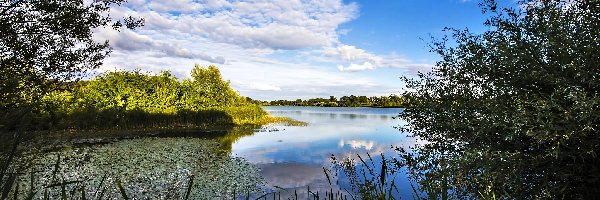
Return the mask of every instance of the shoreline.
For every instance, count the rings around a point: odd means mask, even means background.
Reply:
[[[236,129],[259,131],[266,126],[274,125],[289,126],[306,126],[308,123],[289,118],[274,116],[269,116],[255,123],[220,125],[183,126],[148,128],[135,128],[84,130],[78,130],[74,129],[62,130],[29,131],[20,133],[22,138],[17,149],[17,153],[45,152],[59,149],[83,146],[114,143],[123,140],[151,137],[167,138],[168,137],[183,137],[211,139],[223,136]],[[0,136],[5,139],[2,143],[2,153],[5,154],[11,149],[14,139],[14,135],[18,132],[2,132]]]

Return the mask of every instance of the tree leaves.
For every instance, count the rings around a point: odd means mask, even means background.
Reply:
[[[110,52],[108,41],[102,42],[97,42],[92,39],[92,29],[110,26],[120,29],[123,24],[128,28],[136,28],[143,25],[143,20],[131,17],[121,20],[110,19],[109,13],[112,5],[119,5],[126,0],[76,1],[50,0],[41,1],[37,0],[20,0],[18,1],[0,1],[0,8],[0,77],[0,108],[6,110],[38,103],[37,100],[47,93],[57,89],[53,83],[57,81],[66,81],[76,79],[89,70],[94,69],[102,65],[102,61]]]
[[[494,0],[485,0],[482,4],[484,10],[495,14],[485,23],[491,28],[480,35],[464,30],[447,29],[456,43],[455,47],[448,45],[446,38],[432,42],[432,51],[440,54],[442,58],[431,73],[423,74],[420,79],[404,78],[412,92],[406,92],[405,96],[412,101],[400,116],[410,124],[405,128],[428,143],[415,147],[416,154],[414,168],[425,171],[416,177],[423,183],[439,182],[445,173],[451,174],[452,192],[461,197],[476,197],[480,194],[494,194],[503,198],[558,198],[571,197],[588,198],[596,196],[595,186],[598,180],[583,178],[600,174],[597,165],[600,161],[594,154],[599,150],[598,123],[599,104],[600,44],[600,1],[519,1],[521,8],[499,8]],[[442,168],[438,164],[443,157],[447,158],[448,168]]]

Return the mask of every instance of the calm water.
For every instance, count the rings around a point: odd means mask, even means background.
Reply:
[[[404,123],[398,119],[393,119],[403,110],[396,108],[332,108],[310,107],[264,107],[271,115],[288,117],[310,123],[304,127],[293,127],[275,126],[281,131],[271,132],[260,132],[239,139],[232,146],[232,155],[242,157],[255,164],[261,169],[260,173],[265,179],[268,185],[289,189],[306,190],[307,186],[324,190],[328,190],[330,187],[323,171],[323,167],[331,166],[331,155],[339,159],[358,154],[365,156],[367,152],[374,156],[383,153],[390,156],[395,154],[391,146],[408,146],[414,143],[412,138],[394,128]],[[401,189],[408,192],[406,197],[410,198],[410,186],[404,176],[398,179]],[[340,187],[348,187],[347,182],[342,178],[339,182]]]
[[[275,116],[283,116],[310,123],[306,126],[272,126],[260,129],[253,127],[236,127],[232,129],[213,132],[202,132],[190,131],[167,133],[160,135],[120,141],[108,144],[96,144],[84,146],[72,146],[49,152],[35,153],[25,156],[18,161],[19,165],[36,172],[33,184],[35,188],[41,188],[59,181],[74,182],[66,187],[69,191],[80,191],[83,187],[89,196],[96,197],[99,190],[107,190],[107,195],[102,198],[119,198],[120,193],[115,186],[117,181],[122,181],[128,194],[136,198],[169,199],[183,194],[192,175],[199,181],[195,181],[191,191],[192,199],[220,199],[237,191],[264,191],[298,191],[299,195],[306,196],[308,186],[313,191],[343,191],[350,188],[347,178],[342,175],[331,177],[333,185],[330,185],[324,173],[324,168],[331,169],[331,159],[332,155],[339,159],[354,157],[358,154],[365,157],[367,153],[375,156],[381,153],[391,156],[396,154],[392,147],[399,146],[406,147],[414,144],[414,140],[393,127],[404,124],[400,120],[392,118],[403,109],[383,108],[330,108],[308,107],[264,107],[268,112]],[[395,182],[400,188],[402,198],[411,199],[411,186],[404,175],[399,175]],[[31,184],[28,173],[19,178],[21,190],[27,192]],[[50,196],[60,197],[61,192],[60,188],[50,188]],[[58,169],[55,163],[60,163]]]

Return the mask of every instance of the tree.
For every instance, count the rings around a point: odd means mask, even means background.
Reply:
[[[220,72],[216,66],[211,65],[205,68],[198,65],[195,65],[191,72],[192,79],[190,83],[194,93],[189,95],[191,95],[196,99],[192,100],[198,103],[196,104],[208,107],[225,106],[230,106],[237,102],[241,102],[241,98],[238,93],[229,86],[230,82],[223,80]]]
[[[334,96],[330,96],[329,101],[332,102],[337,102],[337,98]]]
[[[133,28],[143,25],[143,20],[138,20],[131,17],[120,20],[114,20],[109,17],[110,6],[124,2],[126,0],[96,0],[92,1],[76,0],[2,0],[0,4],[0,130],[15,130],[27,126],[35,120],[34,113],[41,102],[42,97],[57,87],[57,82],[71,80],[80,73],[99,67],[110,51],[108,42],[100,43],[92,41],[92,29],[107,26],[118,28],[124,25],[128,28]],[[13,146],[10,150],[2,145],[2,153],[6,150],[8,156],[2,156],[2,167],[0,171],[0,181],[4,192],[12,187],[12,182],[5,176],[17,148],[19,141],[20,134],[15,134]],[[12,140],[6,135],[1,135],[4,141]]]
[[[56,0],[6,0],[0,2],[0,54],[0,108],[8,109],[36,99],[53,88],[52,81],[60,81],[71,80],[83,72],[102,66],[102,60],[111,52],[107,41],[101,43],[95,42],[92,38],[92,30],[101,27],[112,27],[116,29],[123,27],[134,28],[143,25],[143,19],[128,18],[113,20],[108,14],[112,5],[119,5],[126,0],[100,0],[90,1],[76,0],[72,1]]]
[[[357,100],[359,105],[359,106],[368,105],[370,104],[369,99],[365,96],[358,96]]]
[[[519,199],[573,198],[592,199],[598,195],[600,182],[600,160],[597,155],[600,150],[600,39],[600,1],[576,0],[563,1],[555,0],[518,0],[519,7],[500,8],[494,0],[485,0],[481,4],[485,13],[492,14],[485,24],[490,28],[480,35],[464,30],[447,29],[454,40],[451,44],[448,37],[432,41],[432,50],[442,57],[431,73],[423,74],[417,79],[404,78],[409,89],[404,95],[409,102],[400,117],[409,123],[402,129],[427,142],[414,147],[414,153],[408,155],[408,162],[421,186],[446,198],[450,192],[460,198],[483,198],[493,195]]]

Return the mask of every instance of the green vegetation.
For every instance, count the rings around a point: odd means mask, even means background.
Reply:
[[[14,166],[28,166],[24,173],[16,177],[15,185],[8,196],[22,198],[30,196],[36,199],[41,199],[47,196],[52,199],[61,197],[64,192],[66,196],[79,198],[83,195],[92,199],[116,199],[125,196],[137,198],[141,197],[155,199],[179,199],[186,196],[190,199],[208,199],[228,197],[233,195],[234,191],[241,193],[260,193],[264,181],[258,173],[258,169],[242,159],[229,157],[229,152],[223,150],[217,142],[213,140],[179,137],[181,138],[149,138],[126,140],[108,144],[65,149],[54,152],[31,153],[17,159]],[[192,177],[196,180],[191,182]]]
[[[189,80],[178,80],[168,72],[152,75],[139,72],[109,72],[87,81],[65,82],[55,83],[62,89],[53,91],[41,97],[39,101],[23,106],[22,112],[2,111],[2,137],[7,139],[2,141],[2,189],[8,194],[25,197],[35,190],[31,195],[41,198],[45,194],[55,196],[68,191],[72,197],[75,193],[83,195],[92,196],[103,190],[109,196],[115,197],[119,193],[134,194],[131,190],[133,184],[154,183],[161,187],[152,193],[150,189],[144,189],[147,193],[134,195],[141,196],[182,195],[177,190],[180,179],[198,176],[197,173],[208,173],[207,169],[200,169],[192,175],[179,175],[169,178],[169,182],[151,181],[139,177],[132,179],[125,171],[110,173],[101,182],[91,177],[100,178],[101,174],[79,177],[71,176],[106,171],[103,165],[88,169],[80,167],[94,164],[100,157],[94,158],[77,148],[71,154],[89,157],[81,158],[70,158],[74,155],[63,156],[78,163],[59,162],[56,167],[70,170],[70,174],[64,174],[63,179],[48,179],[49,175],[55,176],[48,166],[53,161],[47,160],[37,162],[35,157],[28,158],[18,155],[22,153],[29,155],[35,154],[36,150],[46,150],[57,142],[60,148],[73,148],[66,142],[77,137],[84,141],[101,141],[115,142],[114,138],[125,138],[148,135],[122,132],[126,136],[105,133],[118,129],[131,131],[142,130],[173,129],[173,128],[203,130],[215,129],[219,131],[242,130],[234,125],[259,125],[267,123],[280,122],[292,124],[300,122],[268,116],[259,105],[250,103],[229,87],[229,82],[222,80],[219,70],[213,66],[205,68],[195,66]],[[204,192],[197,193],[197,189],[190,190],[187,195],[200,198],[210,195],[228,195],[229,189],[240,191],[257,192],[253,189],[236,188],[242,183],[230,182],[243,177],[231,171],[222,171],[226,166],[217,167],[219,173],[208,178],[236,176],[228,182],[215,186],[198,185]],[[162,154],[163,158],[177,159],[189,162],[201,155],[213,158],[220,157],[229,157],[231,143],[241,136],[254,133],[254,127],[226,137],[219,137],[215,140],[221,147],[206,145],[206,147],[224,151],[220,154],[204,151],[182,157]],[[233,169],[245,168],[250,169],[250,165],[233,160]],[[23,136],[34,137],[17,149],[17,145]],[[138,149],[129,153],[150,155],[149,149]],[[182,169],[161,171],[158,175],[165,176]],[[167,151],[182,156],[188,149]],[[152,149],[150,152],[166,152],[165,149]],[[116,158],[125,161],[134,159],[120,156]],[[159,169],[149,165],[138,169]],[[35,140],[53,139],[45,142],[48,146]],[[181,138],[198,146],[193,139]],[[215,159],[201,163],[220,163]],[[18,123],[9,124],[18,116]],[[15,139],[10,138],[13,133],[17,133]],[[168,168],[169,164],[157,161]],[[18,163],[12,163],[14,158],[18,158]],[[116,161],[108,161],[104,163],[119,163]],[[150,148],[152,144],[141,144]],[[41,190],[50,190],[42,194]],[[76,136],[87,133],[87,136]],[[260,181],[256,177],[251,180]],[[142,191],[137,188],[132,191]]]
[[[386,157],[382,152],[380,155],[380,159],[374,159],[367,151],[366,156],[358,154],[356,154],[355,158],[349,157],[339,159],[332,157],[335,172],[325,171],[328,179],[330,174],[344,174],[347,178],[350,184],[350,194],[353,199],[400,199],[399,194],[411,194],[418,199],[418,194],[415,190],[409,191],[400,190],[396,182],[396,179],[401,171],[403,166],[405,166],[402,159],[391,157]]]
[[[111,18],[109,13],[112,7],[121,4],[126,0],[93,1],[89,2],[75,1],[49,0],[45,1],[0,1],[0,55],[0,117],[2,121],[0,129],[15,129],[20,126],[26,126],[30,124],[21,124],[22,115],[28,115],[39,106],[39,100],[48,93],[57,89],[57,84],[64,81],[75,80],[89,70],[101,66],[103,59],[111,52],[107,42],[95,42],[92,37],[93,30],[97,28],[111,28],[118,29],[124,26],[131,29],[144,25],[144,20],[131,17],[120,19]]]
[[[120,19],[111,18],[110,9],[121,4],[125,0],[89,1],[73,1],[50,0],[46,1],[4,1],[0,3],[0,48],[2,56],[0,60],[0,129],[2,153],[0,157],[0,199],[62,198],[75,197],[82,199],[104,197],[150,196],[160,198],[209,198],[237,191],[255,192],[257,182],[261,180],[250,165],[240,159],[230,159],[227,151],[219,153],[213,151],[222,150],[218,142],[227,144],[239,137],[235,136],[220,140],[205,142],[187,138],[174,139],[169,148],[157,151],[158,145],[142,141],[142,145],[132,143],[140,140],[125,140],[89,151],[79,148],[71,149],[66,141],[58,140],[58,146],[68,148],[63,151],[49,153],[50,157],[34,155],[37,150],[45,147],[20,142],[33,136],[42,138],[55,130],[62,130],[68,134],[84,130],[92,136],[100,129],[113,129],[202,128],[221,126],[231,129],[233,125],[260,124],[282,119],[269,117],[258,105],[249,103],[229,87],[229,83],[222,80],[218,69],[213,66],[206,68],[195,67],[192,72],[192,79],[180,81],[166,71],[156,76],[138,72],[110,72],[86,81],[79,80],[86,72],[102,65],[102,61],[110,52],[108,42],[95,42],[92,37],[93,30],[99,28],[134,28],[144,25],[144,20],[131,17]],[[196,181],[195,187],[183,192],[177,190],[182,183],[193,184],[192,177],[217,181],[217,185]],[[134,184],[151,183],[156,184],[142,190]],[[139,165],[137,158],[151,156]],[[240,177],[250,178],[250,184],[244,184]],[[102,165],[94,166],[90,160],[99,160]],[[210,170],[191,168],[215,166]],[[67,159],[60,159],[60,154],[66,152]],[[174,171],[174,177],[165,176]],[[187,178],[185,182],[179,182],[181,178]],[[120,170],[110,172],[113,167]]]
[[[600,131],[600,1],[574,0],[517,1],[523,7],[511,8],[502,8],[492,0],[487,0],[482,3],[484,11],[492,16],[486,23],[491,28],[480,35],[464,30],[448,29],[455,41],[447,42],[448,38],[434,41],[432,51],[439,53],[442,58],[431,73],[421,74],[419,79],[406,79],[409,90],[405,95],[411,103],[399,117],[409,124],[402,129],[427,142],[416,146],[413,153],[408,153],[409,168],[424,192],[428,188],[437,194],[435,198],[530,199],[594,199],[599,195],[600,175]]]
[[[340,164],[350,178],[356,193],[365,199],[386,198],[395,191],[394,174],[405,166],[421,191],[430,199],[593,199],[599,195],[600,175],[600,132],[600,1],[578,0],[519,0],[519,8],[500,8],[494,0],[483,0],[484,11],[493,16],[485,23],[491,28],[480,35],[465,30],[448,29],[454,42],[445,37],[432,43],[432,51],[438,53],[442,58],[431,73],[423,74],[417,79],[404,78],[409,89],[403,96],[375,97],[358,96],[321,98],[307,100],[259,102],[266,105],[406,107],[399,117],[408,123],[401,129],[426,142],[416,144],[411,151],[400,150],[402,160],[387,160],[382,156],[381,166],[372,165],[374,160],[359,158],[364,168],[357,168],[357,162],[350,160]],[[178,127],[201,128],[216,125],[258,124],[273,121],[260,107],[237,94],[221,77],[217,67],[194,67],[190,80],[178,80],[168,72],[152,75],[136,72],[110,72],[88,81],[73,81],[78,74],[99,66],[109,51],[107,43],[95,43],[91,37],[91,29],[108,26],[133,28],[144,23],[131,17],[121,21],[112,21],[107,13],[112,4],[120,4],[123,0],[93,1],[87,6],[81,1],[7,1],[1,3],[0,45],[0,127],[3,142],[10,141],[10,149],[2,143],[3,154],[0,158],[0,198],[67,198],[81,195],[81,199],[91,198],[140,196],[154,198],[203,198],[236,196],[236,192],[256,192],[261,180],[253,168],[242,160],[230,159],[225,152],[215,152],[248,132],[241,132],[212,141],[187,138],[160,140],[153,138],[122,141],[93,149],[77,148],[54,152],[18,157],[17,149],[22,131],[76,129],[122,129]],[[249,182],[240,182],[240,177],[247,177]],[[99,165],[90,164],[90,160],[98,161]],[[333,198],[333,191],[324,195]],[[155,184],[148,187],[137,183]],[[216,180],[217,186],[208,184]]]
[[[76,79],[84,72],[101,66],[103,60],[110,51],[108,42],[97,42],[92,39],[93,29],[110,27],[118,29],[124,26],[131,29],[144,25],[144,20],[131,17],[116,20],[110,17],[110,11],[113,6],[122,4],[126,0],[91,1],[87,2],[79,1],[48,0],[46,1],[4,1],[0,2],[0,74],[0,132],[2,140],[0,146],[3,153],[0,157],[0,188],[2,192],[0,199],[7,199],[7,194],[13,187],[17,175],[9,171],[13,159],[18,156],[18,146],[23,136],[23,130],[32,129],[31,125],[37,123],[41,108],[41,101],[42,97],[55,90],[58,83]],[[10,129],[11,133],[5,131]]]
[[[248,102],[236,92],[229,87],[229,82],[222,80],[219,70],[214,65],[206,68],[195,66],[192,71],[190,80],[180,81],[168,72],[163,72],[158,75],[145,74],[138,71],[130,72],[108,72],[88,81],[70,82],[60,83],[69,90],[60,90],[54,91],[42,97],[41,103],[25,116],[19,124],[34,130],[77,129],[122,128],[193,127],[202,127],[218,125],[231,125],[254,124],[269,120],[266,112],[259,106]],[[4,126],[4,130],[11,130],[15,128],[8,126]],[[6,122],[11,118],[1,120]]]
[[[403,107],[407,101],[404,97],[395,95],[383,96],[379,97],[375,96],[371,97],[363,96],[357,96],[351,95],[349,96],[343,96],[338,100],[335,96],[331,96],[327,99],[323,98],[315,98],[306,100],[298,99],[293,101],[289,100],[274,100],[269,102],[267,101],[251,100],[252,102],[266,106],[308,106],[331,107]]]

